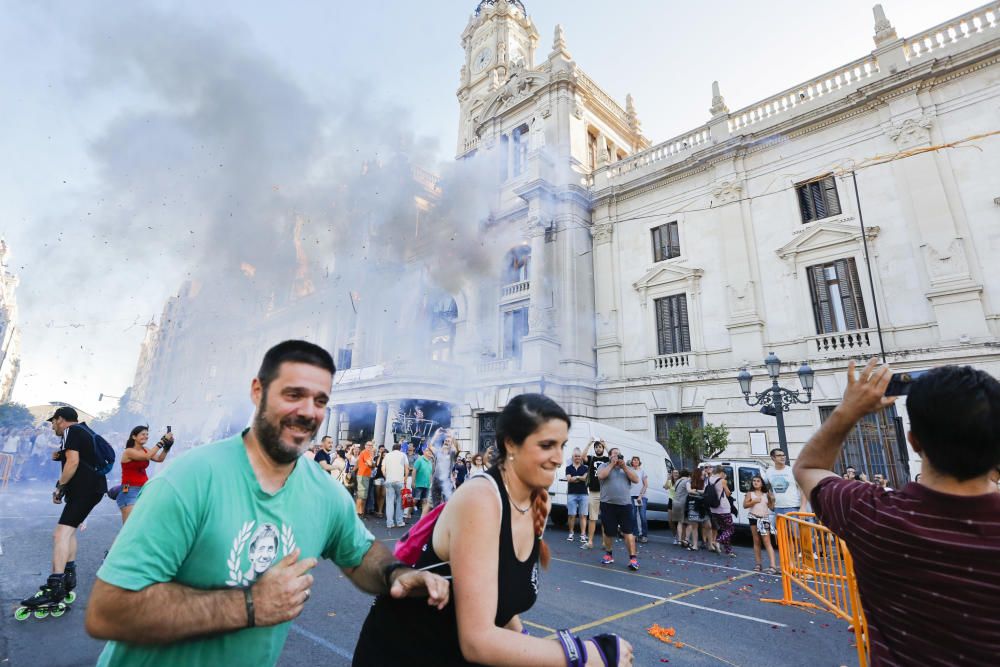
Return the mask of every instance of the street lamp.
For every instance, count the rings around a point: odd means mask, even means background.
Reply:
[[[737,376],[738,381],[746,402],[750,407],[762,406],[761,412],[776,417],[780,448],[788,458],[788,449],[784,423],[783,413],[789,410],[793,403],[806,404],[811,402],[811,396],[814,386],[815,375],[813,370],[804,362],[796,372],[806,398],[801,397],[799,392],[780,387],[778,383],[781,361],[772,351],[763,362],[773,385],[764,391],[755,393],[751,399],[752,374],[744,367]]]

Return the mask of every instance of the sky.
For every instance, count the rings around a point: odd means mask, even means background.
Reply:
[[[384,132],[388,123],[398,128],[413,161],[440,173],[454,157],[458,119],[456,91],[464,57],[459,38],[477,2],[470,0],[377,1],[364,3],[300,0],[291,3],[233,0],[124,3],[98,0],[85,3],[45,1],[7,4],[0,28],[0,235],[10,245],[10,269],[17,275],[22,364],[13,399],[30,405],[63,400],[95,414],[113,406],[99,394],[118,396],[131,384],[146,322],[158,315],[187,275],[215,255],[240,251],[241,234],[201,234],[200,208],[184,203],[187,188],[198,189],[198,177],[163,178],[173,164],[183,164],[182,143],[170,141],[178,118],[199,122],[199,86],[212,85],[226,73],[244,76],[244,106],[230,98],[225,117],[199,131],[208,144],[232,125],[267,113],[267,123],[243,123],[273,133],[271,151],[333,152],[339,140],[320,119],[376,114],[380,123],[340,123],[347,132]],[[579,66],[621,104],[632,93],[645,135],[655,144],[701,125],[709,118],[712,80],[718,80],[729,108],[738,109],[869,53],[873,49],[872,4],[868,0],[724,2],[524,0],[541,37],[536,62],[548,56],[555,24],[563,24],[569,50]],[[956,0],[888,0],[883,7],[900,36],[910,36],[977,6]],[[229,155],[250,171],[271,154],[250,152]],[[306,168],[257,174],[256,181],[292,179]],[[315,123],[324,140],[314,145],[300,127]]]

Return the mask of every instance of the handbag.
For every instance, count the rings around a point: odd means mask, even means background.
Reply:
[[[107,492],[107,496],[112,500],[116,500],[120,494],[122,490],[122,485],[120,484],[110,488]]]
[[[416,506],[413,497],[412,490],[408,488],[404,487],[401,491],[401,500],[403,509],[411,509]]]

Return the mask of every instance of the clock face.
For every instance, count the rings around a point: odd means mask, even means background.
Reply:
[[[474,57],[473,64],[473,73],[479,73],[481,72],[491,63],[493,54],[491,49],[488,47],[483,49]]]

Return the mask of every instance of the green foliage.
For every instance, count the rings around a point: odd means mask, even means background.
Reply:
[[[689,464],[716,457],[724,451],[728,445],[728,428],[723,425],[715,425],[707,423],[700,427],[695,427],[686,421],[680,421],[675,425],[671,427],[668,435],[667,450],[681,461]]]
[[[8,403],[0,404],[0,428],[25,428],[32,427],[34,423],[34,417],[23,404],[10,402]]]

